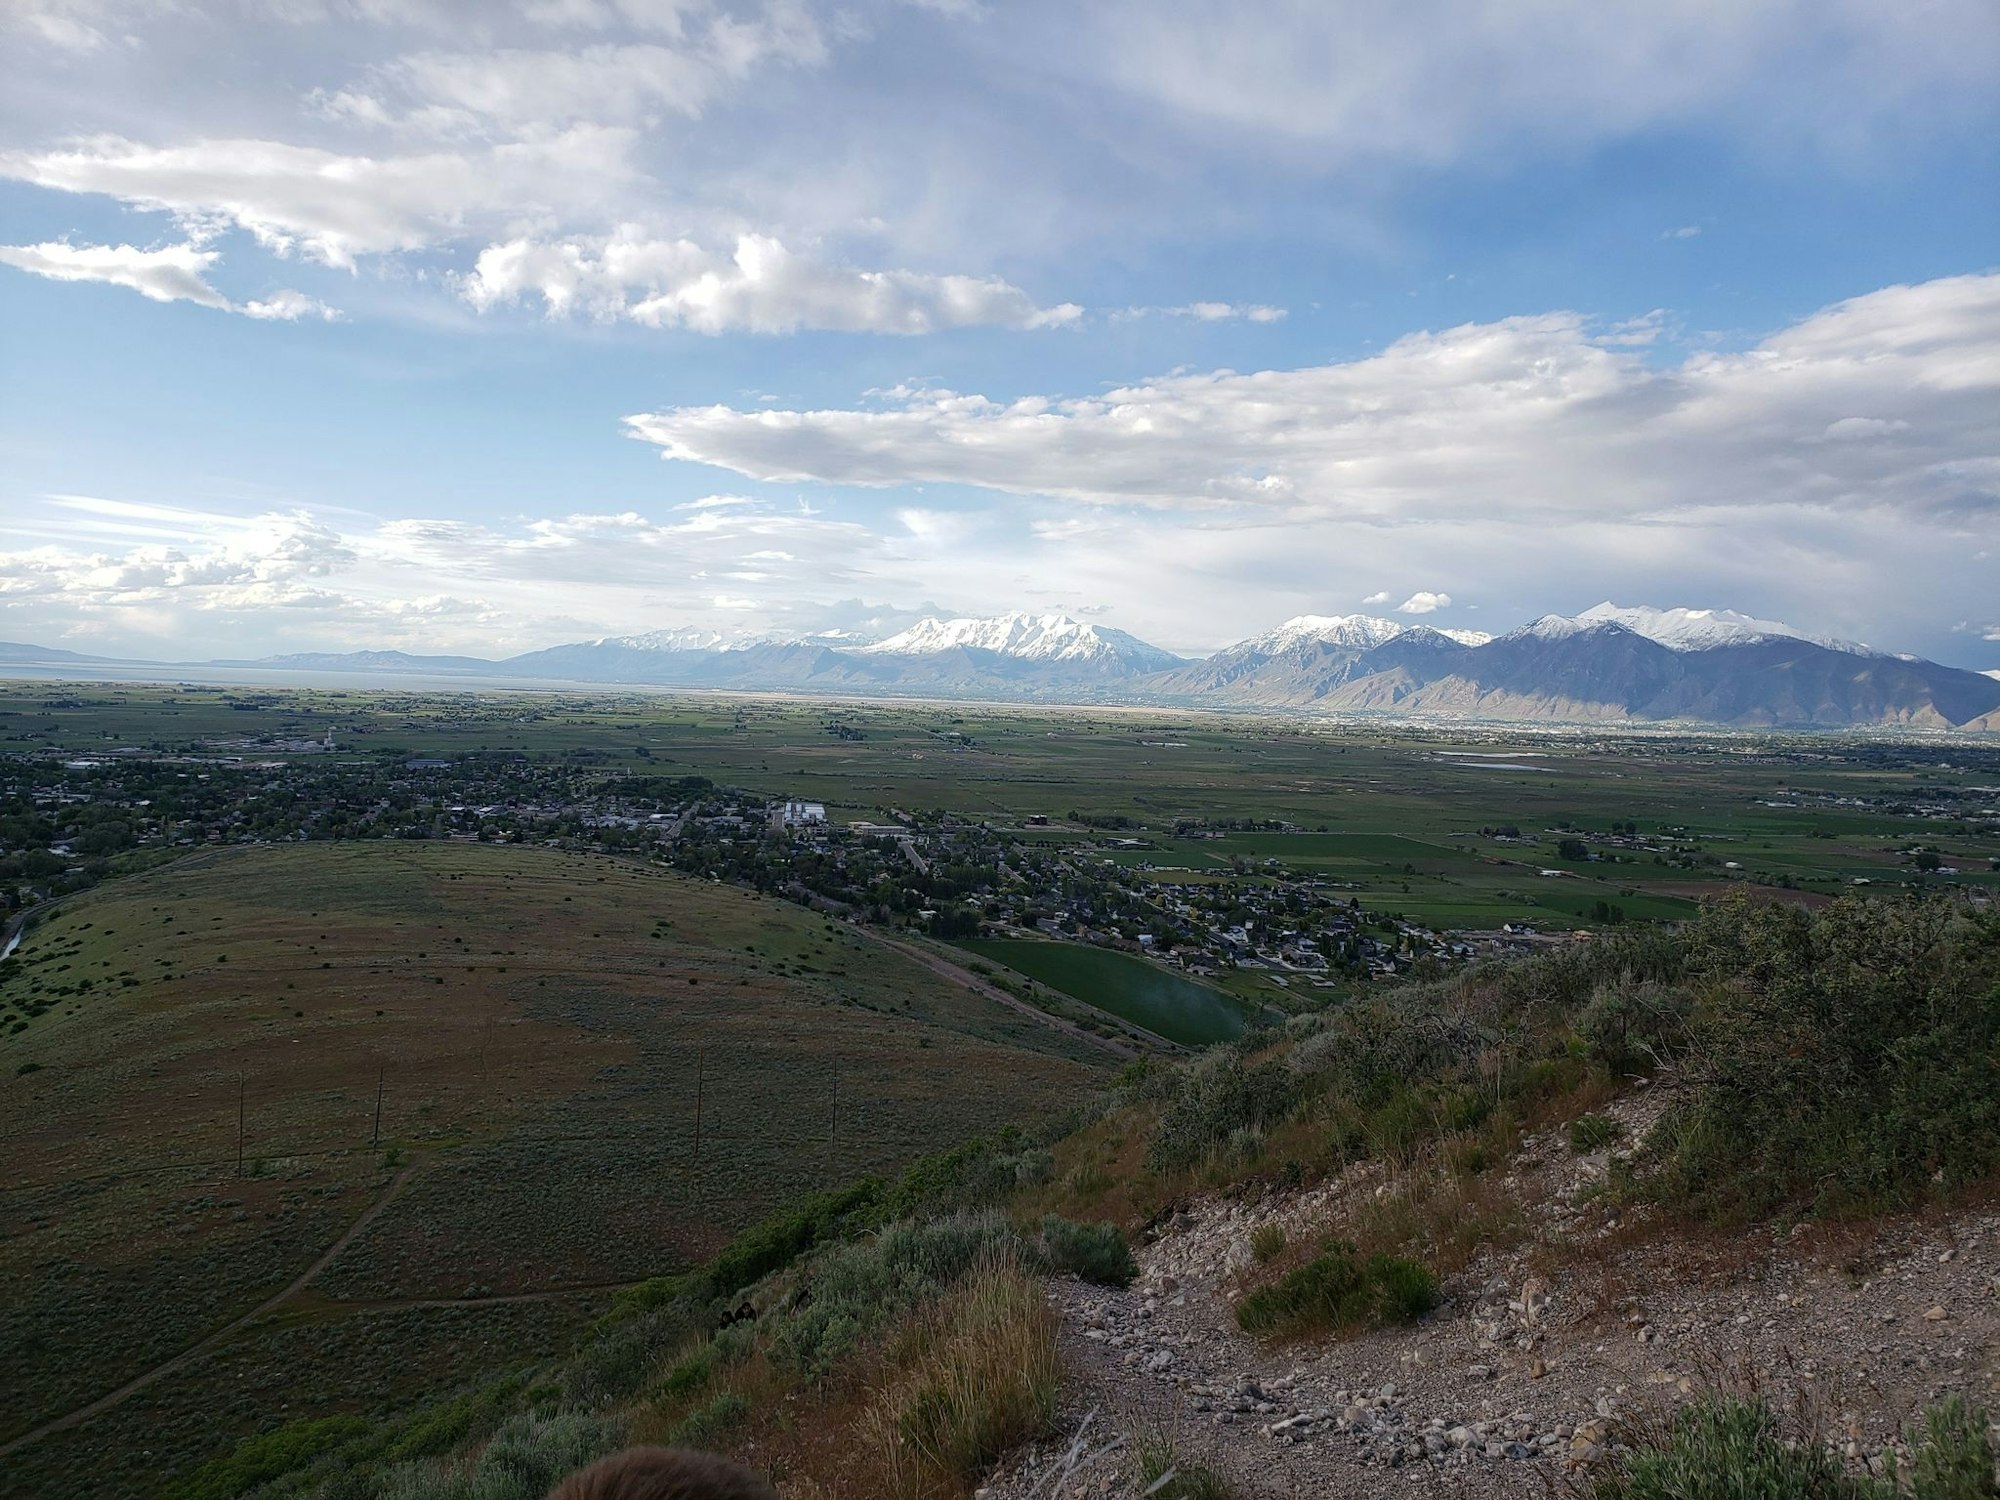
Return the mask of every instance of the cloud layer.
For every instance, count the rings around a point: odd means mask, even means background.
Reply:
[[[1892,511],[1937,526],[1995,518],[2000,480],[2000,274],[1885,289],[1829,308],[1741,353],[1700,353],[1664,369],[1597,335],[1582,316],[1561,312],[1410,335],[1373,358],[1301,369],[1174,376],[1088,398],[1029,397],[1007,402],[945,391],[914,392],[889,409],[743,410],[720,405],[630,416],[629,430],[673,459],[715,465],[759,480],[873,486],[946,483],[1089,502],[1170,508],[1259,507],[1377,524],[1496,517],[1515,520],[1665,518],[1733,506]]]

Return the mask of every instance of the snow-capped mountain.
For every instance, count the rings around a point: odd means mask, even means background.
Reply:
[[[1299,645],[1315,642],[1359,650],[1369,649],[1401,633],[1405,627],[1396,621],[1359,614],[1326,616],[1309,614],[1294,617],[1272,629],[1246,639],[1227,649],[1234,651],[1253,651],[1273,656]]]
[[[1499,637],[1359,615],[1301,615],[1200,660],[1188,661],[1119,630],[1056,613],[961,617],[929,615],[877,642],[850,633],[788,634],[670,628],[561,645],[499,661],[378,651],[321,653],[208,665],[377,674],[651,685],[692,688],[1275,708],[1439,718],[1621,723],[1674,722],[1773,728],[1842,728],[1880,724],[2000,731],[2000,671],[1971,671],[1885,653],[1728,610],[1616,605],[1606,602],[1574,616],[1548,615]],[[0,646],[0,660],[56,660],[57,653]]]
[[[1017,612],[992,617],[928,618],[880,642],[855,648],[861,653],[889,657],[930,657],[956,652],[978,652],[1019,661],[1114,667],[1136,673],[1164,670],[1181,664],[1182,659],[1118,630],[1087,623],[1059,613],[1038,615]]]
[[[1865,644],[1810,633],[1780,622],[1760,619],[1728,609],[1658,608],[1647,606],[1619,606],[1607,600],[1582,612],[1574,620],[1585,627],[1613,622],[1673,650],[1700,650],[1776,637],[1805,640],[1835,650],[1857,654],[1874,654]]]

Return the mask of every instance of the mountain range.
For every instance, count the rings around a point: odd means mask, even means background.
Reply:
[[[1015,613],[986,618],[928,618],[881,640],[844,633],[791,636],[668,630],[561,645],[500,660],[391,651],[296,654],[199,666],[733,689],[1280,709],[1435,719],[1595,723],[1693,723],[1750,728],[1840,729],[1875,726],[2000,731],[2000,677],[1886,652],[1726,610],[1616,606],[1607,602],[1572,617],[1551,614],[1498,637],[1357,615],[1300,616],[1202,659],[1181,658],[1121,631],[1064,615]],[[116,661],[32,646],[0,644],[0,662],[116,666]]]

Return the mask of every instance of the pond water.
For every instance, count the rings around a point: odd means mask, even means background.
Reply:
[[[1245,1029],[1245,1010],[1235,999],[1211,987],[1167,972],[1131,954],[1074,943],[1025,939],[964,940],[960,946],[1173,1041],[1195,1046],[1230,1040]]]

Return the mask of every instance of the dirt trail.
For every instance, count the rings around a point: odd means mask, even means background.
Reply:
[[[1531,1141],[1507,1176],[1534,1218],[1527,1242],[1491,1253],[1446,1280],[1442,1306],[1419,1325],[1349,1338],[1265,1345],[1239,1332],[1233,1315],[1254,1227],[1276,1221],[1302,1246],[1337,1228],[1345,1211],[1383,1186],[1379,1174],[1358,1170],[1347,1181],[1253,1202],[1207,1199],[1187,1206],[1137,1253],[1141,1274],[1129,1289],[1053,1283],[1070,1388],[1060,1437],[1013,1456],[981,1491],[985,1500],[1050,1500],[1135,1494],[1133,1444],[1140,1433],[1168,1432],[1184,1462],[1212,1466],[1244,1497],[1375,1497],[1402,1492],[1500,1498],[1563,1490],[1605,1459],[1623,1419],[1657,1412],[1724,1377],[1753,1378],[1779,1411],[1811,1411],[1852,1466],[1876,1466],[1928,1404],[1953,1391],[1991,1409],[2000,1390],[2000,1218],[1988,1211],[1715,1243],[1665,1231],[1637,1234],[1582,1191],[1603,1176],[1604,1157],[1576,1158],[1555,1134]],[[1658,1113],[1644,1098],[1623,1103],[1634,1116]]]
[[[903,942],[857,924],[852,929],[856,934],[903,954],[951,982],[1126,1061],[1138,1056],[1137,1049],[1129,1044],[1091,1032],[1062,1017],[1051,1014],[992,984],[942,956],[917,945]]]
[[[379,1195],[316,1260],[280,1291],[176,1355],[138,1375],[102,1397],[51,1420],[0,1445],[0,1459],[40,1439],[95,1417],[215,1348],[272,1313],[307,1287],[399,1197],[421,1163],[414,1161],[402,1169]]]

